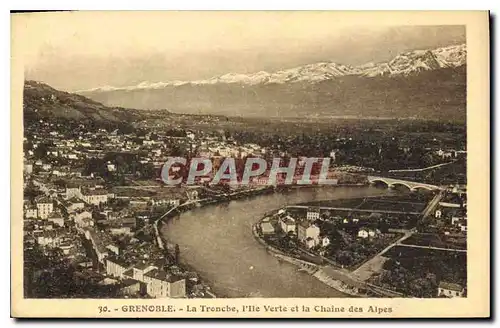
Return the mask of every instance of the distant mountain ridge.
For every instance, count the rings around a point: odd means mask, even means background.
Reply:
[[[371,63],[354,67],[335,63],[317,63],[272,73],[262,72],[247,74],[230,73],[207,80],[184,82],[179,81],[154,83],[142,83],[137,86],[121,88],[100,88],[75,94],[65,93],[35,82],[27,82],[25,89],[25,104],[33,112],[72,117],[79,119],[127,120],[131,122],[140,119],[141,111],[125,109],[130,108],[151,110],[148,115],[168,116],[166,109],[175,113],[250,117],[332,119],[344,117],[355,118],[413,119],[466,122],[466,48],[464,44],[430,50],[416,50],[401,53],[386,63]],[[55,92],[57,100],[47,100]]]
[[[240,84],[244,85],[277,84],[304,82],[316,83],[346,76],[374,77],[379,76],[407,76],[420,73],[424,71],[446,68],[455,68],[466,64],[466,44],[461,44],[429,50],[414,50],[401,53],[388,62],[376,63],[369,63],[357,66],[345,65],[332,62],[321,62],[278,71],[270,73],[263,71],[251,74],[229,73],[204,80],[185,81],[143,82],[135,86],[121,87],[108,86],[79,91],[76,93],[92,95],[99,92],[130,91],[148,89],[159,89],[167,87],[189,85]]]

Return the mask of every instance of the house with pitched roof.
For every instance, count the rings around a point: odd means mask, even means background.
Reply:
[[[463,286],[459,284],[442,281],[439,283],[438,290],[438,296],[453,298],[456,297],[463,297],[464,295],[465,290]]]
[[[155,269],[144,274],[144,281],[147,285],[147,294],[152,297],[157,298],[182,298],[186,297],[185,283],[185,279],[176,275],[170,274],[163,270]]]

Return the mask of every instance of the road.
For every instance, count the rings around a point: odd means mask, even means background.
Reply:
[[[327,210],[348,211],[362,212],[373,213],[377,213],[398,214],[408,214],[419,215],[422,213],[418,212],[408,212],[400,211],[388,210],[366,209],[351,208],[335,207],[327,207],[321,206],[320,209],[323,210]],[[298,208],[307,209],[311,206],[296,205],[289,205],[291,206],[287,206],[287,208]]]
[[[385,258],[382,257],[383,254],[393,247],[400,244],[403,241],[411,236],[415,232],[412,230],[408,231],[405,231],[403,236],[394,242],[389,245],[369,260],[364,263],[351,273],[360,279],[360,280],[365,281],[369,279],[374,273],[379,272],[382,268],[384,261],[385,263]]]
[[[445,248],[429,246],[413,245],[405,244],[401,244],[401,243],[396,246],[402,246],[407,247],[418,248],[429,249],[438,250],[449,251],[458,252],[462,252],[466,253],[468,251],[465,249],[459,249]]]
[[[428,204],[427,206],[422,213],[424,219],[428,217],[434,210],[437,206],[444,195],[444,192],[442,191],[435,195],[435,196]]]
[[[390,173],[401,172],[422,172],[428,170],[429,170],[440,167],[449,165],[456,162],[456,159],[455,161],[444,163],[439,164],[423,168],[417,169],[407,169],[395,170],[391,170],[387,171]]]
[[[163,186],[159,185],[143,185],[133,184],[135,185],[121,186],[115,186],[112,188],[117,189],[136,189],[153,188],[160,188]]]

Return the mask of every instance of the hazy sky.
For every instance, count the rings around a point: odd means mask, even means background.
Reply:
[[[117,86],[135,85],[143,81],[155,81],[204,79],[230,72],[250,73],[262,70],[271,71],[322,61],[330,61],[354,65],[374,61],[388,60],[401,51],[424,48],[431,48],[465,42],[465,28],[461,26],[389,26],[390,22],[360,25],[360,19],[354,25],[346,15],[341,17],[335,12],[290,12],[107,12],[64,13],[54,14],[34,14],[17,25],[13,22],[13,35],[31,39],[24,53],[26,78],[45,82],[58,89],[73,91],[108,85]]]

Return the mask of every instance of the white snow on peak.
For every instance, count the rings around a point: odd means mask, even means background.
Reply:
[[[263,71],[249,74],[237,73],[229,73],[204,80],[184,81],[177,80],[162,82],[142,82],[136,86],[120,87],[106,86],[83,91],[81,93],[104,92],[119,90],[131,91],[145,89],[159,89],[170,86],[198,85],[233,84],[249,85],[270,84],[274,83],[279,84],[299,82],[308,82],[315,83],[334,79],[342,76],[355,75],[364,77],[410,75],[425,71],[448,67],[458,67],[466,64],[467,51],[465,43],[429,50],[414,50],[401,53],[388,62],[378,63],[368,63],[357,66],[353,66],[330,62],[321,62],[282,70],[271,73]]]

